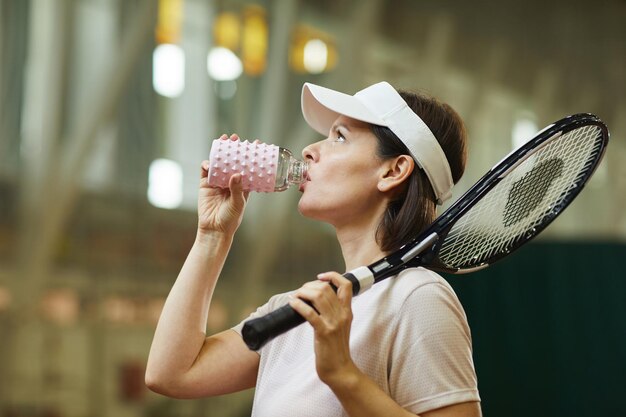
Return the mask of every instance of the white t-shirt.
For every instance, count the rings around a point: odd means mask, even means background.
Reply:
[[[353,318],[350,339],[351,355],[357,366],[402,407],[416,414],[457,403],[480,401],[472,358],[471,337],[465,313],[453,290],[445,280],[435,273],[422,268],[404,270],[398,276],[374,285],[370,290],[352,300]],[[348,416],[331,390],[318,378],[315,367],[312,326],[304,324],[272,340],[259,350],[260,360],[252,417],[331,417]],[[271,298],[268,303],[259,308],[250,318],[263,315],[287,303],[289,294],[281,294]],[[233,329],[241,334],[242,323]]]

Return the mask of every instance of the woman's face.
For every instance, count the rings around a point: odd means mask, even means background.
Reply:
[[[373,215],[379,217],[383,194],[376,188],[380,177],[384,172],[383,162],[377,155],[377,140],[367,124],[341,115],[331,127],[328,138],[307,146],[303,151],[303,157],[309,163],[308,180],[299,188],[303,194],[299,202],[298,209],[304,215],[311,218],[328,222],[337,227],[352,222],[371,221]]]

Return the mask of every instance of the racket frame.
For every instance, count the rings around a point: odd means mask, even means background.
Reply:
[[[445,211],[426,230],[392,254],[368,266],[374,275],[376,283],[405,269],[418,266],[426,266],[434,271],[456,274],[470,273],[485,268],[511,253],[536,236],[543,230],[571,203],[584,187],[597,168],[604,155],[609,138],[609,133],[607,127],[597,116],[587,113],[581,113],[566,117],[548,126],[541,131],[531,140],[511,152],[492,168]],[[594,125],[600,128],[603,140],[594,165],[581,184],[570,191],[569,195],[562,205],[552,210],[552,215],[535,228],[533,233],[517,241],[505,251],[491,258],[489,263],[484,263],[461,269],[448,267],[435,259],[448,233],[456,222],[476,204],[485,194],[498,185],[501,180],[527,159],[564,134],[579,127]],[[418,255],[405,262],[403,258],[417,247],[421,248]],[[431,244],[423,248],[424,240]],[[431,239],[432,234],[437,234],[437,239]],[[387,263],[389,270],[382,271]]]
[[[605,152],[609,137],[608,129],[597,116],[585,112],[564,118],[546,127],[528,142],[511,152],[492,168],[443,213],[423,232],[393,253],[367,266],[363,266],[347,272],[342,275],[352,282],[352,289],[355,296],[365,291],[374,284],[395,275],[407,268],[423,266],[436,271],[457,274],[473,272],[485,268],[511,253],[536,236],[556,218],[577,196],[595,171]],[[594,125],[600,128],[602,137],[601,148],[594,160],[594,165],[578,186],[568,191],[569,195],[559,206],[552,208],[551,213],[529,233],[493,256],[486,262],[462,268],[449,268],[437,257],[446,237],[456,222],[504,178],[525,160],[562,135],[578,127]],[[265,316],[246,321],[242,330],[243,339],[250,349],[258,350],[268,341],[285,331],[306,321],[287,304]]]

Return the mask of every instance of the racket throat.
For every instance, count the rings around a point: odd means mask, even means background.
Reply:
[[[392,276],[409,267],[408,263],[420,255],[428,256],[433,251],[424,252],[433,247],[439,241],[439,235],[433,232],[405,253],[400,257],[387,257],[374,264],[369,266],[362,266],[347,272],[343,276],[352,282],[353,295],[356,296],[368,290],[373,284]]]
[[[439,235],[437,233],[433,232],[424,239],[420,241],[420,243],[412,248],[404,254],[401,258],[402,263],[405,264],[412,260],[417,256],[421,254],[426,250],[434,246],[439,239]]]
[[[343,276],[352,282],[352,291],[354,296],[361,294],[371,288],[375,281],[373,272],[366,266],[362,266],[347,272]]]

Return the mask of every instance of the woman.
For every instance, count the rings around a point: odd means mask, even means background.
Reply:
[[[378,284],[352,301],[351,283],[336,272],[324,273],[294,292],[273,297],[252,316],[259,316],[288,303],[309,322],[269,342],[258,353],[248,350],[241,337],[241,325],[206,338],[205,332],[210,301],[235,232],[241,222],[247,198],[238,175],[231,177],[228,190],[209,188],[206,184],[208,161],[203,161],[199,197],[199,220],[196,240],[166,302],[156,330],[147,366],[146,383],[152,390],[176,398],[191,398],[223,394],[257,386],[252,415],[257,416],[480,416],[479,398],[471,354],[471,337],[463,310],[450,286],[436,274],[421,268],[411,269]],[[307,83],[302,92],[302,108],[305,119],[315,130],[329,137],[305,148],[302,155],[309,163],[308,180],[302,187],[298,210],[305,216],[333,224],[344,256],[346,271],[369,264],[394,251],[434,220],[436,205],[449,198],[452,185],[460,179],[465,165],[465,131],[461,120],[450,107],[435,100],[410,93],[399,93],[385,81],[371,86],[351,96]],[[335,294],[328,282],[339,288]]]

